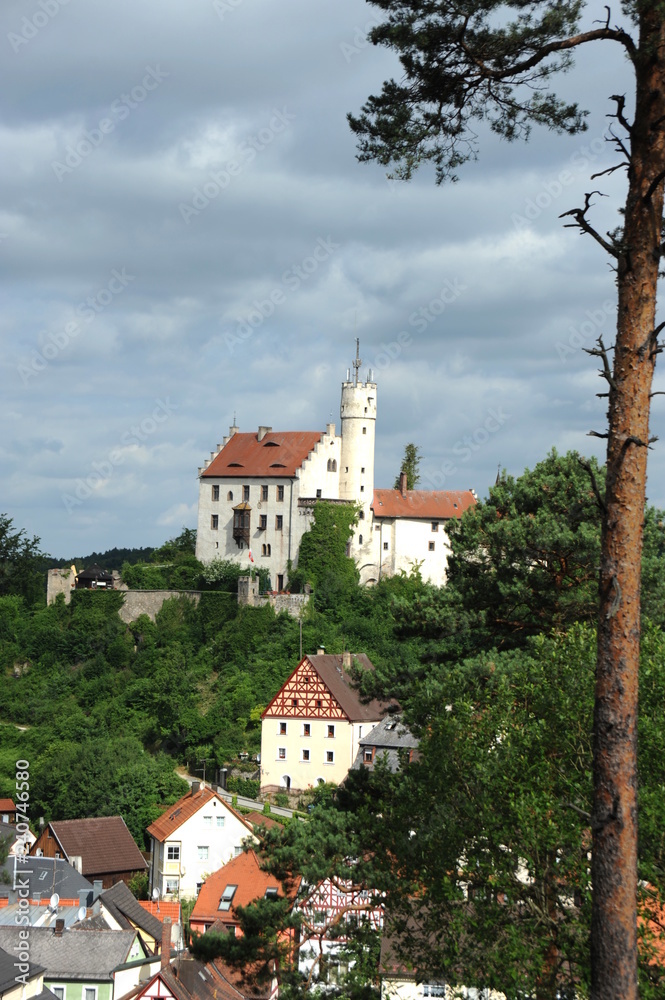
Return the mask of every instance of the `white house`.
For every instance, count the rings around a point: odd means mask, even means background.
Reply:
[[[199,782],[193,782],[191,791],[168,809],[146,829],[151,839],[150,891],[157,888],[162,895],[191,899],[196,896],[206,877],[242,851],[242,841],[250,836],[256,841],[250,825],[215,791]]]
[[[271,426],[259,426],[257,432],[241,433],[235,423],[200,471],[196,557],[206,564],[217,558],[268,569],[273,590],[285,589],[289,560],[296,566],[301,537],[309,529],[316,499],[357,504],[360,516],[348,552],[356,560],[362,584],[377,583],[381,578],[419,565],[424,578],[438,585],[445,584],[448,553],[445,523],[458,517],[477,500],[473,491],[407,491],[405,481],[399,490],[374,490],[375,436],[377,413],[377,387],[370,370],[365,381],[359,379],[360,360],[358,355],[341,388],[340,434],[332,422],[322,431],[274,432]]]

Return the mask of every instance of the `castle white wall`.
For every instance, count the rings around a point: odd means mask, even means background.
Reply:
[[[447,574],[447,562],[451,551],[445,520],[438,519],[380,518],[375,523],[374,539],[376,563],[381,562],[381,576],[392,576],[402,571],[409,575],[418,563],[423,579],[437,586],[445,585]],[[435,523],[437,530],[432,530]]]

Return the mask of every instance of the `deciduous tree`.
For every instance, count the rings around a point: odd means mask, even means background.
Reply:
[[[592,945],[594,998],[637,998],[637,799],[636,754],[640,625],[640,574],[651,391],[661,327],[656,324],[656,295],[662,249],[663,185],[665,178],[665,6],[662,0],[627,0],[621,5],[630,22],[627,28],[613,24],[611,9],[594,3],[587,8],[601,19],[580,26],[587,5],[579,0],[369,0],[388,17],[370,32],[370,40],[397,51],[405,74],[401,82],[387,81],[380,95],[370,97],[358,117],[350,116],[350,125],[359,138],[360,158],[394,166],[396,175],[407,179],[424,161],[434,163],[438,181],[455,177],[456,169],[477,153],[473,120],[488,122],[493,131],[508,140],[528,136],[534,123],[572,134],[585,129],[585,115],[576,104],[561,99],[548,87],[554,74],[570,67],[573,51],[597,41],[620,46],[635,75],[634,108],[629,114],[623,95],[614,96],[615,147],[628,179],[621,234],[603,236],[588,220],[594,192],[587,193],[584,204],[567,212],[570,223],[592,237],[613,262],[618,283],[618,321],[612,359],[601,336],[596,351],[609,393],[608,430],[596,433],[607,439],[607,485],[601,501],[603,516],[594,734],[593,877],[594,884]]]

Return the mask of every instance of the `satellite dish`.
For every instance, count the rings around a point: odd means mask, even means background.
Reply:
[[[85,920],[87,915],[87,910],[85,906],[80,906],[78,910],[77,917],[79,921]]]
[[[159,899],[159,895],[160,895],[158,888],[154,888],[152,892],[152,898],[155,902]]]
[[[58,905],[60,901],[59,893],[53,893],[50,898],[49,903],[49,907],[53,910],[57,909]]]

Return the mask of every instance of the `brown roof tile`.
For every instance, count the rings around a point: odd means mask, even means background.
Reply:
[[[342,666],[343,659],[341,654],[314,654],[307,657],[313,668],[339,704],[351,722],[378,721],[389,707],[390,703],[373,700],[367,703],[363,703],[359,692],[353,685],[352,679]],[[373,665],[365,653],[353,654],[352,659],[365,670],[374,670]]]
[[[187,820],[197,812],[202,807],[215,798],[252,832],[252,827],[241,815],[234,810],[224,798],[205,785],[194,794],[190,791],[167,810],[146,829],[148,833],[160,842],[164,841]]]
[[[79,855],[82,860],[82,872],[84,876],[108,873],[142,871],[147,869],[147,864],[121,816],[111,816],[58,821],[52,821],[49,826],[68,858]]]
[[[213,477],[234,477],[244,479],[255,476],[268,477],[293,477],[315,446],[325,436],[321,432],[311,431],[267,433],[260,442],[256,433],[235,433],[206,469],[201,474],[202,478]]]
[[[404,497],[399,490],[375,489],[372,507],[375,517],[403,517],[415,519],[459,519],[465,510],[478,503],[472,491],[429,491],[407,490]]]
[[[278,879],[273,875],[261,869],[256,853],[251,849],[234,858],[211,875],[202,886],[190,918],[194,922],[215,922],[220,916],[219,904],[225,889],[229,884],[237,886],[228,915],[231,916],[233,908],[246,905],[264,896],[268,888],[275,888],[279,896],[283,897],[287,894]],[[299,877],[296,882],[289,887],[288,895],[294,899],[300,882]]]

